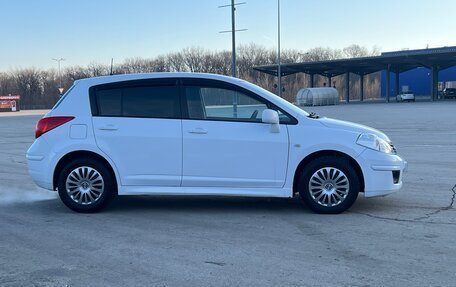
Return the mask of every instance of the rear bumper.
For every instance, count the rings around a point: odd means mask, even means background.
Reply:
[[[384,196],[400,190],[403,184],[402,181],[404,173],[406,173],[408,169],[408,163],[397,155],[386,154],[367,149],[360,155],[359,160],[362,164],[365,186],[364,193],[365,197],[371,197]]]
[[[42,139],[37,139],[32,145],[27,152],[26,156],[28,164],[28,170],[29,174],[33,180],[39,187],[50,190],[53,190],[52,171],[49,170],[50,165],[51,153],[50,149],[47,143]]]
[[[402,95],[399,97],[403,100],[413,100],[415,99],[414,95]]]

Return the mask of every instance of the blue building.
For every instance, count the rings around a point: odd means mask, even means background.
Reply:
[[[359,81],[359,100],[364,101],[364,80],[367,75],[380,72],[380,87],[375,84],[375,96],[380,89],[380,97],[385,97],[388,102],[396,97],[397,91],[412,91],[418,96],[426,96],[433,100],[439,99],[439,92],[446,88],[456,88],[456,47],[448,47],[429,49],[410,50],[384,53],[380,56],[362,57],[356,58],[281,64],[280,75],[277,65],[254,66],[254,70],[276,76],[282,77],[298,73],[304,73],[309,75],[309,86],[313,88],[315,75],[326,77],[330,84],[333,78],[339,76],[344,76],[344,86],[349,87],[352,80]],[[344,98],[348,104],[351,98],[351,89],[344,87]],[[358,75],[355,79],[351,79],[350,74]]]
[[[423,67],[419,67],[400,74],[399,87],[399,91],[407,90],[413,91],[416,96],[430,96],[432,92],[431,91],[432,73],[431,69]],[[438,87],[439,91],[443,90],[446,87],[456,87],[456,66],[454,66],[449,68],[439,71],[438,76]],[[455,47],[446,47],[442,48],[429,49],[417,50],[408,50],[382,53],[382,56],[393,56],[405,55],[417,52],[437,52],[454,51]],[[391,73],[390,82],[390,95],[393,96],[397,95],[396,86],[396,78],[394,73]],[[386,71],[381,71],[381,96],[386,97]]]

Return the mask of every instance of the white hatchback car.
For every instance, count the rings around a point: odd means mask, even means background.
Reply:
[[[339,213],[350,207],[361,191],[367,197],[382,196],[400,189],[407,164],[397,153],[388,137],[380,131],[361,125],[317,116],[306,112],[260,87],[239,79],[219,75],[184,73],[156,73],[109,76],[79,80],[37,124],[35,141],[27,153],[29,173],[38,186],[51,190],[57,190],[63,203],[73,210],[80,212],[94,212],[100,210],[116,195],[148,194],[159,195],[201,195],[279,197],[288,198],[298,194],[310,209],[319,213]]]
[[[410,101],[414,102],[415,100],[415,96],[413,92],[411,91],[402,91],[404,92],[400,92],[396,97],[396,101],[398,102],[402,102],[406,101],[410,102]]]

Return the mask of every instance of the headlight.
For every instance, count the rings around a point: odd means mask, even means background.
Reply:
[[[364,133],[359,136],[356,143],[362,146],[378,151],[385,153],[390,154],[394,153],[394,149],[390,143],[374,134]]]

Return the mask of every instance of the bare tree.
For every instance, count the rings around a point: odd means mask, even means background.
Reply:
[[[190,48],[187,48],[182,51],[184,63],[189,72],[202,72],[204,68],[203,65],[205,51],[202,48],[198,47],[194,47]]]
[[[150,58],[128,58],[113,67],[113,74],[119,74],[153,72],[201,72],[231,75],[231,51],[209,51],[199,47],[192,47],[175,52]],[[31,68],[0,73],[0,94],[21,94],[23,108],[50,108],[58,98],[57,72],[53,69],[41,70]],[[276,51],[256,44],[238,46],[238,59],[237,63],[238,77],[257,84],[273,92],[276,92],[277,77],[253,70],[254,66],[275,64],[277,60]],[[321,61],[342,58],[378,55],[380,51],[379,47],[374,47],[370,50],[358,45],[352,45],[342,49],[334,49],[322,47],[318,47],[304,51],[295,49],[283,50],[282,55],[283,64],[303,61]],[[84,78],[106,75],[110,74],[110,66],[93,62],[86,67],[77,66],[67,67],[61,74],[63,86],[66,90],[77,80]],[[289,76],[283,77],[284,97],[292,102],[298,90],[308,85],[309,79],[303,72]],[[378,95],[379,74],[367,75],[365,81],[367,86],[366,95]],[[322,84],[327,79],[315,75],[315,82],[317,86]],[[343,89],[345,85],[343,79],[335,78],[338,88]],[[350,88],[356,92],[359,88],[354,80]]]
[[[186,68],[183,54],[180,52],[176,52],[178,53],[174,53],[168,54],[167,58],[168,62],[168,66],[170,70],[170,71],[177,72],[182,72],[187,71]]]

